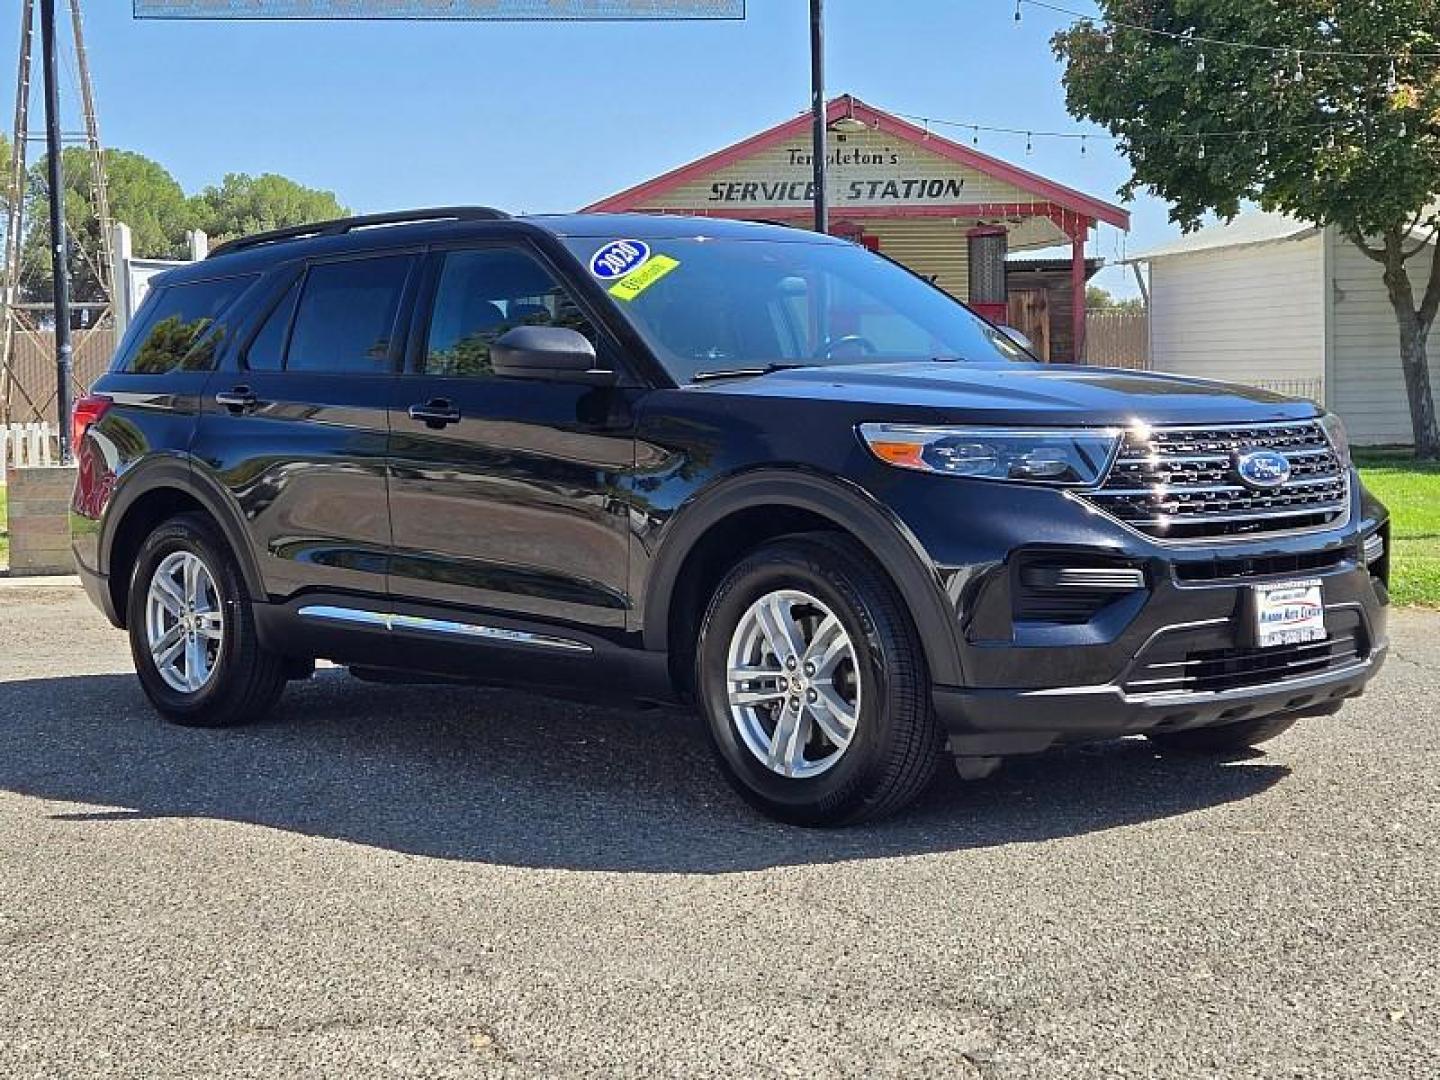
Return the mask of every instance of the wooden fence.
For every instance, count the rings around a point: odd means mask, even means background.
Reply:
[[[5,472],[10,468],[48,466],[55,463],[59,451],[54,429],[47,423],[0,425],[0,483],[4,482]]]
[[[6,373],[0,372],[0,389],[8,390],[10,406],[9,422],[20,424],[41,421],[56,424],[55,344],[53,332],[16,332],[8,385],[3,381]],[[109,325],[73,331],[73,397],[82,394],[108,367],[114,348],[114,331]]]
[[[1149,318],[1147,312],[1113,311],[1089,311],[1086,316],[1085,362],[1091,365],[1139,370],[1149,370],[1151,366],[1149,347]]]

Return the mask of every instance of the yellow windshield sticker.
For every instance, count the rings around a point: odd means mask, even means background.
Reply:
[[[633,301],[643,292],[681,265],[679,261],[666,255],[655,255],[647,262],[623,278],[609,289],[611,295],[622,301]]]

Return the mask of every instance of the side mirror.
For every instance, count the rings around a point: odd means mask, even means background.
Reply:
[[[1021,331],[1011,326],[1002,325],[998,328],[1003,334],[1027,353],[1033,357],[1038,355],[1035,344]]]
[[[519,379],[574,383],[595,386],[612,385],[616,380],[616,372],[598,369],[595,348],[589,340],[573,329],[547,326],[521,326],[510,330],[493,343],[490,350],[492,369],[496,376]]]

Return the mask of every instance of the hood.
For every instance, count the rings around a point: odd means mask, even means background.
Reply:
[[[1253,422],[1310,418],[1321,412],[1314,403],[1290,398],[1254,388],[1186,377],[1116,369],[1039,364],[918,362],[842,365],[775,372],[769,375],[716,382],[695,388],[696,392],[819,400],[884,407],[899,418],[914,419],[917,411],[933,422],[974,423],[1092,424],[1165,423]],[[876,413],[876,420],[888,419],[889,413]]]

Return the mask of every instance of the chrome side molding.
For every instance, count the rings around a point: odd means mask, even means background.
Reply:
[[[440,634],[581,653],[593,653],[592,646],[571,639],[488,625],[435,619],[396,613],[378,612],[332,605],[308,605],[299,609],[298,614],[302,618],[320,621],[376,627],[391,632],[402,631]]]

